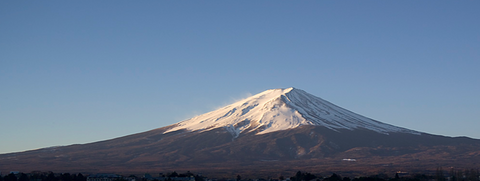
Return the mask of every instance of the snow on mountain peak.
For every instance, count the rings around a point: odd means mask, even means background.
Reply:
[[[386,134],[393,132],[399,132],[417,134],[421,133],[414,131],[379,122],[365,117],[349,111],[308,93],[302,90],[291,87],[284,89],[270,89],[240,101],[234,103],[214,111],[209,112],[178,123],[172,128],[166,131],[165,133],[184,129],[190,131],[206,131],[217,128],[224,128],[236,137],[243,132],[255,131],[259,134],[263,134],[271,132],[296,128],[303,125],[310,125],[323,126],[333,130],[344,129],[352,130],[357,129],[367,129]]]

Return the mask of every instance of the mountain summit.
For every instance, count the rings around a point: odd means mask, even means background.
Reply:
[[[309,125],[322,126],[337,131],[343,129],[351,130],[360,129],[366,129],[385,134],[394,133],[403,133],[420,134],[422,133],[379,122],[352,112],[342,108],[302,90],[291,87],[284,89],[271,89],[211,112],[175,124],[173,128],[169,129],[165,133],[184,129],[190,131],[206,131],[218,128],[224,128],[237,138],[242,132],[250,132],[254,131],[258,134],[263,134],[283,130],[292,129],[304,125]]]
[[[480,161],[480,140],[463,137],[448,137],[419,132],[379,122],[352,112],[298,89],[288,88],[268,90],[214,111],[168,126],[99,142],[47,148],[16,153],[0,154],[0,173],[15,170],[27,173],[36,170],[60,172],[131,173],[182,171],[191,171],[224,178],[239,174],[246,177],[271,176],[276,174],[293,175],[299,170],[332,173],[342,173],[373,174],[402,171],[434,170],[440,167],[477,168]]]

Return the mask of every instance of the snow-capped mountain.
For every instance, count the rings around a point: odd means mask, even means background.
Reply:
[[[15,170],[27,173],[36,170],[48,170],[56,172],[112,172],[135,173],[177,171],[181,170],[223,176],[222,173],[249,175],[256,179],[261,173],[269,176],[277,174],[282,170],[289,170],[287,175],[293,175],[296,171],[313,169],[331,172],[383,173],[387,171],[414,171],[444,167],[476,168],[480,162],[480,140],[463,137],[448,137],[419,132],[379,122],[349,111],[299,89],[288,88],[268,90],[214,111],[168,126],[108,140],[91,143],[48,148],[8,154],[0,154],[0,173]]]
[[[256,131],[258,135],[282,130],[292,129],[304,125],[309,125],[322,126],[334,130],[346,129],[350,130],[359,129],[364,129],[371,130],[385,134],[401,132],[402,133],[420,134],[422,133],[411,130],[379,122],[374,120],[349,111],[299,89],[293,88],[285,89],[270,89],[217,110],[192,118],[176,124],[173,128],[169,129],[165,133],[184,129],[191,131],[206,131],[218,128],[226,128],[232,135],[237,136],[243,132],[249,132]]]

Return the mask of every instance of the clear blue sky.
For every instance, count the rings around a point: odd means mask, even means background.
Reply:
[[[434,134],[480,138],[480,1],[281,1],[22,1],[0,0],[0,153],[14,152],[45,147],[93,142],[145,131],[169,125],[212,110],[268,89],[296,87],[357,113],[387,123]]]

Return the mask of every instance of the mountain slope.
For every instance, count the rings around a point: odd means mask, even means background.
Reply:
[[[63,172],[121,172],[134,173],[180,171],[188,171],[201,172],[210,176],[242,174],[241,176],[278,174],[279,171],[286,171],[285,175],[292,175],[299,170],[314,172],[340,172],[376,173],[387,170],[396,171],[435,170],[438,166],[449,167],[475,168],[480,161],[480,140],[462,137],[458,138],[447,137],[418,132],[379,122],[354,113],[298,89],[290,88],[268,90],[215,111],[210,112],[179,123],[149,131],[94,143],[57,147],[0,155],[0,171],[7,172],[14,170],[25,172],[36,170]]]
[[[292,129],[304,125],[313,125],[326,127],[333,130],[342,129],[354,130],[355,129],[366,129],[385,134],[397,132],[420,134],[419,132],[382,123],[349,111],[322,99],[295,88],[289,88],[285,89],[276,89],[268,90],[222,108],[193,118],[179,123],[166,132],[169,132],[184,129],[191,131],[204,131],[223,127],[236,136],[243,132],[255,131],[261,134],[282,130]]]

